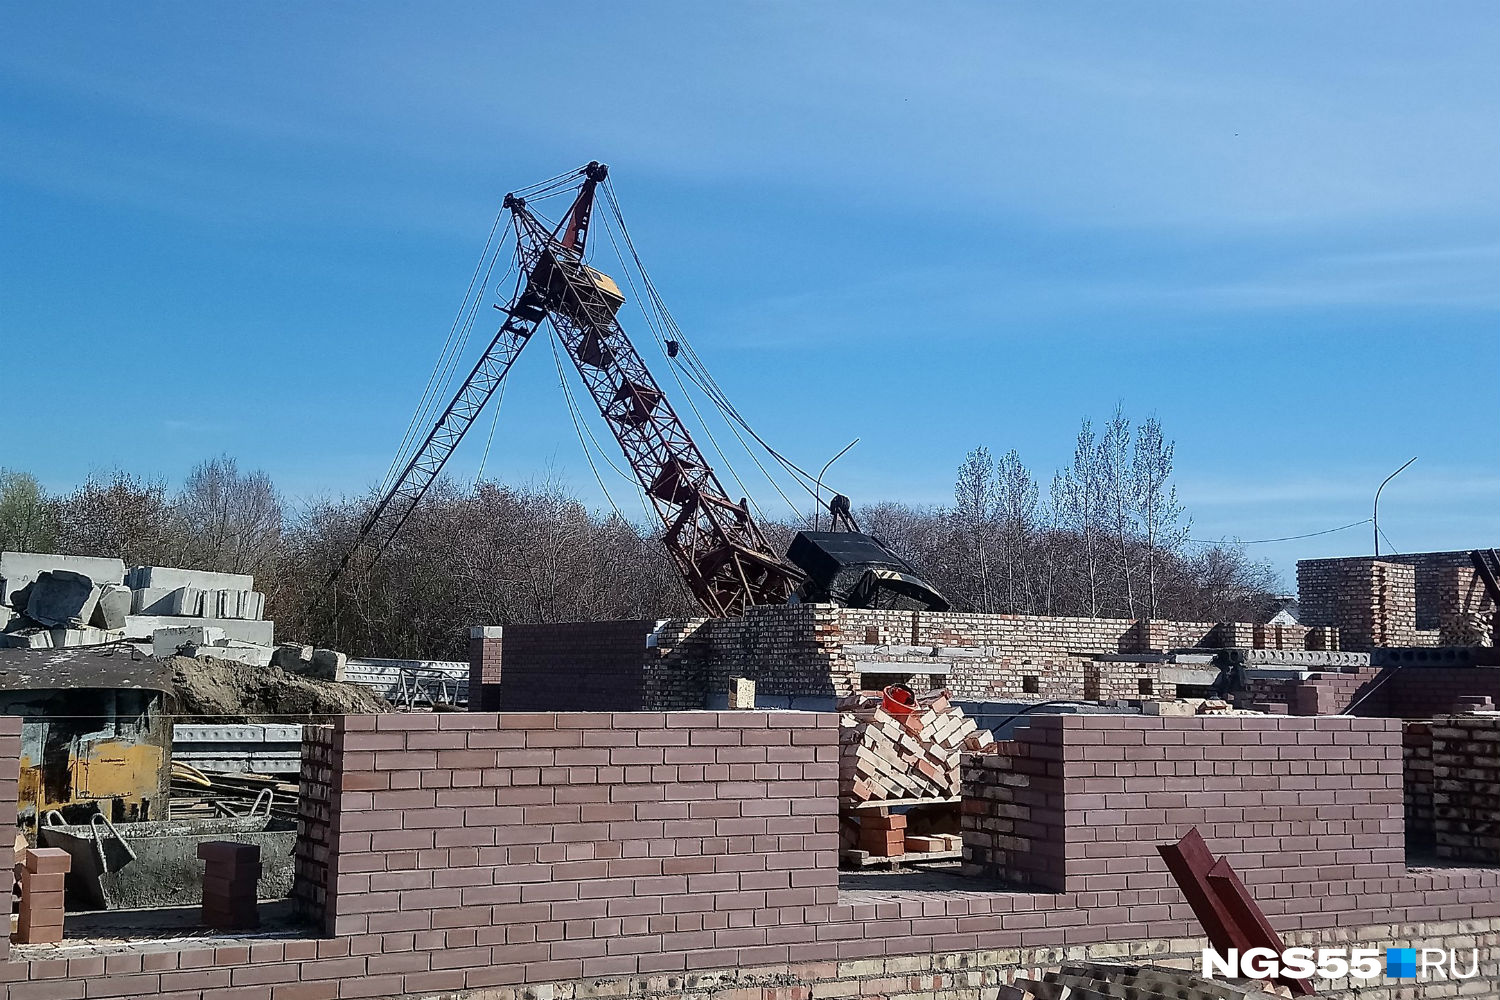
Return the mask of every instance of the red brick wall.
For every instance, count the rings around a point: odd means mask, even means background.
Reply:
[[[1500,865],[1500,716],[1492,713],[1453,716],[1435,719],[1432,725],[1432,792],[1436,854],[1449,862]]]
[[[1000,878],[1009,883],[1050,891],[1063,891],[1065,874],[1065,820],[1059,746],[1023,738],[997,743],[999,750],[995,754],[964,755],[961,824],[965,874]]]
[[[19,766],[21,747],[21,719],[13,716],[0,716],[0,814],[15,814],[18,797]],[[14,838],[0,836],[0,898],[11,900],[15,885],[15,865]],[[0,961],[9,956],[10,940],[8,932],[0,936]]]
[[[322,925],[328,888],[332,884],[333,868],[336,862],[333,828],[333,813],[338,795],[338,786],[335,780],[337,763],[333,727],[325,725],[304,726],[298,802],[298,838],[294,846],[294,881],[293,894],[299,914],[317,924]]]
[[[1031,823],[1037,840],[1001,874],[1073,893],[1163,889],[1171,884],[1154,845],[1175,841],[1195,825],[1220,855],[1228,856],[1250,886],[1275,885],[1313,875],[1321,880],[1390,878],[1404,874],[1402,755],[1399,722],[1385,719],[1256,717],[1156,717],[1083,715],[1036,717],[1015,734],[1024,752],[1014,757],[1012,770],[1029,778],[1006,810]],[[1060,878],[1052,855],[1061,855]]]
[[[1433,740],[1431,723],[1423,721],[1410,721],[1403,724],[1404,815],[1406,827],[1406,841],[1409,848],[1419,852],[1430,852],[1434,845],[1433,804]]]
[[[503,628],[499,626],[476,626],[470,629],[469,654],[469,693],[468,710],[473,711],[496,711],[499,707],[499,690],[502,674],[502,654]]]
[[[635,711],[644,709],[647,638],[656,623],[645,620],[506,625],[501,642],[504,672],[495,709],[502,711]]]
[[[1400,834],[1400,738],[1395,724],[1384,720],[1078,717],[1035,719],[1025,742],[1058,772],[1067,824],[1061,854],[1069,892],[840,892],[835,883],[836,715],[808,713],[491,714],[348,716],[332,729],[328,938],[155,944],[143,951],[51,957],[36,950],[0,966],[0,996],[12,1000],[147,997],[175,1000],[340,1000],[566,983],[576,998],[609,979],[617,995],[682,988],[636,986],[632,978],[758,967],[770,982],[849,979],[828,995],[900,993],[871,962],[985,950],[1105,947],[1160,954],[1158,941],[1195,938],[1201,931],[1153,849],[1196,821],[1214,851],[1230,857],[1280,932],[1330,936],[1372,926],[1500,920],[1500,870],[1430,869],[1410,874],[1386,857]],[[14,795],[18,741],[0,729],[0,791]]]
[[[1259,704],[1284,705],[1290,715],[1341,715],[1353,707],[1352,714],[1364,717],[1429,718],[1451,712],[1459,698],[1467,696],[1490,696],[1500,705],[1500,667],[1484,666],[1460,667],[1410,666],[1402,667],[1367,667],[1346,673],[1331,671],[1313,675],[1306,679],[1254,679],[1233,696],[1235,703],[1244,706]]]

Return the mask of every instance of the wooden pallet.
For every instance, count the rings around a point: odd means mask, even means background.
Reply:
[[[899,807],[956,804],[961,803],[961,797],[954,796],[941,798],[931,797],[860,801],[846,800],[840,803],[842,811],[860,810],[887,807]]]
[[[844,863],[861,868],[879,866],[962,859],[962,851],[910,852],[897,856],[876,856],[860,850],[847,850],[841,853]]]

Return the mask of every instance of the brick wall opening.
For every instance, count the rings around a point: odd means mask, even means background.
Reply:
[[[973,981],[907,985],[912,969],[965,970],[964,959],[940,966],[934,957],[989,950],[988,965],[1014,967],[1044,949],[1114,949],[1117,955],[1195,955],[1201,929],[1154,849],[1197,825],[1216,854],[1229,858],[1287,943],[1372,946],[1395,933],[1433,940],[1500,931],[1500,869],[1453,866],[1407,870],[1403,845],[1400,723],[1382,719],[1085,715],[1036,718],[998,753],[965,759],[965,785],[974,788],[963,822],[969,863],[1007,868],[1007,886],[948,893],[919,887],[844,891],[837,884],[838,719],[827,712],[741,712],[458,714],[346,716],[315,735],[307,776],[327,790],[320,809],[306,811],[307,828],[322,827],[299,862],[323,938],[198,939],[97,954],[6,950],[0,999],[29,1000],[122,996],[202,1000],[425,996],[483,991],[578,997],[679,993],[687,979],[724,983],[726,970],[758,970],[753,983],[791,984],[773,1000],[806,1000],[809,981],[847,980],[837,996],[924,992],[948,1000]],[[1458,786],[1447,789],[1457,836],[1471,837],[1496,814],[1492,800],[1468,802]],[[0,725],[0,800],[14,804],[20,728]],[[1467,763],[1456,759],[1437,780],[1463,781]],[[1482,743],[1469,723],[1450,728]]]

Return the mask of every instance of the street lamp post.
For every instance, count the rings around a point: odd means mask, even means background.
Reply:
[[[1377,489],[1374,500],[1372,515],[1372,520],[1374,527],[1374,553],[1377,558],[1380,554],[1380,534],[1378,524],[1378,505],[1381,492],[1387,483],[1417,460],[1415,456],[1385,478]]]

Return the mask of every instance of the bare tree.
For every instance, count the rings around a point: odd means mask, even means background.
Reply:
[[[1131,619],[1137,616],[1130,552],[1135,486],[1129,460],[1131,432],[1129,419],[1124,415],[1122,407],[1117,404],[1098,446],[1097,466],[1101,481],[1101,499],[1115,543],[1124,599],[1123,609]]]
[[[1033,475],[1020,460],[1017,452],[1013,448],[1002,457],[996,473],[997,512],[999,523],[999,539],[1006,580],[1006,610],[1015,613],[1035,613],[1032,555],[1035,548],[1039,498],[1039,490]]]
[[[970,605],[983,612],[995,611],[990,575],[989,551],[993,542],[998,500],[994,461],[987,448],[980,446],[967,454],[959,470],[955,488],[954,520],[958,543],[958,563],[967,568],[971,583],[965,589],[971,596]]]
[[[1184,512],[1176,497],[1175,488],[1170,482],[1173,470],[1175,444],[1165,440],[1159,420],[1153,415],[1143,422],[1137,432],[1133,457],[1134,493],[1134,511],[1140,526],[1145,546],[1149,616],[1156,617],[1160,608],[1158,578],[1163,556],[1177,553],[1187,538],[1191,520],[1184,520]]]
[[[72,494],[54,500],[51,505],[56,526],[56,548],[63,553],[119,557],[128,564],[147,564],[172,565],[181,547],[181,539],[162,481],[137,478],[121,470],[114,470],[105,478],[94,474]]]
[[[264,575],[275,563],[283,525],[282,502],[269,476],[261,471],[241,473],[235,458],[225,455],[198,463],[189,473],[174,506],[189,544],[184,559],[195,567],[222,572]]]
[[[1080,543],[1087,594],[1086,608],[1089,616],[1098,617],[1102,606],[1101,589],[1102,547],[1104,528],[1103,484],[1091,421],[1084,418],[1076,440],[1074,457],[1071,466],[1057,473],[1052,481],[1051,494],[1060,525],[1077,536]]]

